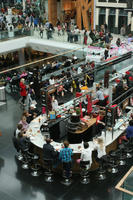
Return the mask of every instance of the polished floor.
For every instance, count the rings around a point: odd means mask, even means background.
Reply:
[[[117,183],[121,178],[125,174],[132,164],[133,160],[128,160],[126,167],[120,167],[118,175],[112,175],[108,174],[106,181],[97,181],[95,178],[95,172],[92,173],[90,178],[91,178],[89,185],[82,185],[79,179],[79,175],[73,175],[73,182],[71,186],[67,187],[60,183],[61,179],[60,175],[55,175],[55,179],[54,183],[48,184],[50,183],[45,183],[43,174],[39,177],[32,177],[29,172],[22,169],[21,164],[16,161],[15,156],[15,150],[12,144],[12,137],[14,129],[20,118],[22,110],[17,102],[14,98],[7,94],[7,105],[3,106],[0,106],[0,131],[2,132],[2,136],[0,138],[0,200],[32,200],[36,199],[41,200],[83,200],[81,199],[88,200],[122,200],[122,194],[114,188]]]

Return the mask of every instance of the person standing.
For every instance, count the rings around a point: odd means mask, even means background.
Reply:
[[[46,138],[45,142],[46,140],[46,142],[43,146],[43,159],[46,161],[50,162],[52,165],[57,158],[58,156],[58,153],[50,143],[51,143],[51,139],[50,138]]]
[[[133,120],[130,120],[129,123],[129,125],[126,130],[126,137],[131,140],[131,137],[133,140]]]
[[[84,149],[82,149],[81,155],[80,159],[81,157],[80,163],[81,165],[87,163],[88,163],[86,167],[87,167],[88,170],[91,166],[92,162],[92,149],[90,148],[88,143],[87,142],[83,142],[85,143],[82,145],[84,145]]]
[[[109,71],[105,71],[104,76],[104,87],[107,88],[109,87],[109,74],[110,72]]]
[[[126,30],[125,25],[123,25],[120,30],[120,34],[121,36],[125,36],[126,34]]]
[[[87,41],[88,37],[87,34],[87,30],[85,30],[84,35],[84,39],[83,44],[87,45]]]
[[[104,95],[102,90],[100,89],[102,88],[96,87],[96,97],[99,101],[98,105],[99,103],[99,106],[105,106]]]
[[[42,26],[40,26],[40,34],[41,40],[43,38],[43,34],[44,30]]]
[[[59,158],[61,161],[63,165],[63,169],[64,169],[66,174],[65,174],[68,179],[70,177],[70,173],[72,161],[73,150],[70,148],[69,147],[69,142],[68,141],[64,141],[64,146],[60,151]]]
[[[25,82],[26,81],[22,78],[20,81],[20,85],[19,83],[20,89],[20,95],[22,98],[21,102],[20,103],[24,106],[26,106],[25,102],[27,95],[26,87]]]

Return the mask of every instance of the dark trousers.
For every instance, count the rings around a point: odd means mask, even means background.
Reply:
[[[65,174],[68,179],[70,177],[71,163],[71,162],[63,162],[63,169],[65,170]]]
[[[22,96],[22,102],[24,105],[26,98],[26,96]]]

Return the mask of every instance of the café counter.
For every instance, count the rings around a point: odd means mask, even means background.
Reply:
[[[40,156],[40,162],[43,163],[43,153],[42,149],[45,142],[43,134],[40,131],[40,127],[47,119],[45,115],[40,115],[29,124],[29,127],[26,133],[27,133],[27,136],[30,137],[31,143],[32,143],[34,148],[34,152],[38,153]],[[106,149],[106,151],[107,155],[109,151],[114,150],[117,148],[118,140],[117,140],[119,136],[123,133],[126,128],[126,127],[128,124],[128,119],[122,120],[124,119],[119,119],[116,125],[116,129],[114,129],[113,136],[112,138],[112,134],[111,130],[107,130],[105,136],[105,132],[102,132],[102,135],[99,137],[102,137],[105,143]],[[73,156],[73,166],[72,168],[73,172],[78,172],[79,170],[79,166],[76,162],[76,159],[79,159],[80,157],[81,152],[83,148],[83,143],[79,143],[81,144],[70,144],[70,148],[74,149],[73,150],[74,155]],[[95,160],[93,155],[94,153],[95,144],[95,140],[91,141],[89,141],[89,146],[92,152],[92,158],[93,162],[91,168],[93,170],[97,168],[98,166],[98,165]],[[56,151],[57,149],[58,153],[62,147],[62,144],[63,143],[54,141],[50,144],[53,145]],[[59,166],[58,170],[60,168]]]

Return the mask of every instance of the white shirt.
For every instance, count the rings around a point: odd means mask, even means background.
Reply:
[[[80,67],[78,67],[78,74],[82,73],[82,68]]]
[[[49,84],[52,85],[56,82],[55,81],[54,79],[49,79]]]
[[[56,111],[58,108],[58,101],[55,99],[56,100],[52,101],[52,109]]]
[[[20,131],[17,127],[15,137],[18,138],[18,133],[19,135]]]
[[[99,90],[96,92],[96,98],[98,98],[100,100],[104,100],[104,96],[103,91]]]
[[[95,148],[97,151],[98,155],[97,156],[99,159],[105,155],[106,155],[106,153],[105,148],[106,148],[104,144],[103,145],[102,149],[101,146],[97,143],[95,143]]]
[[[90,161],[90,167],[92,163],[92,149],[90,148],[86,148],[88,149],[83,149],[81,153],[81,160],[84,161]]]

